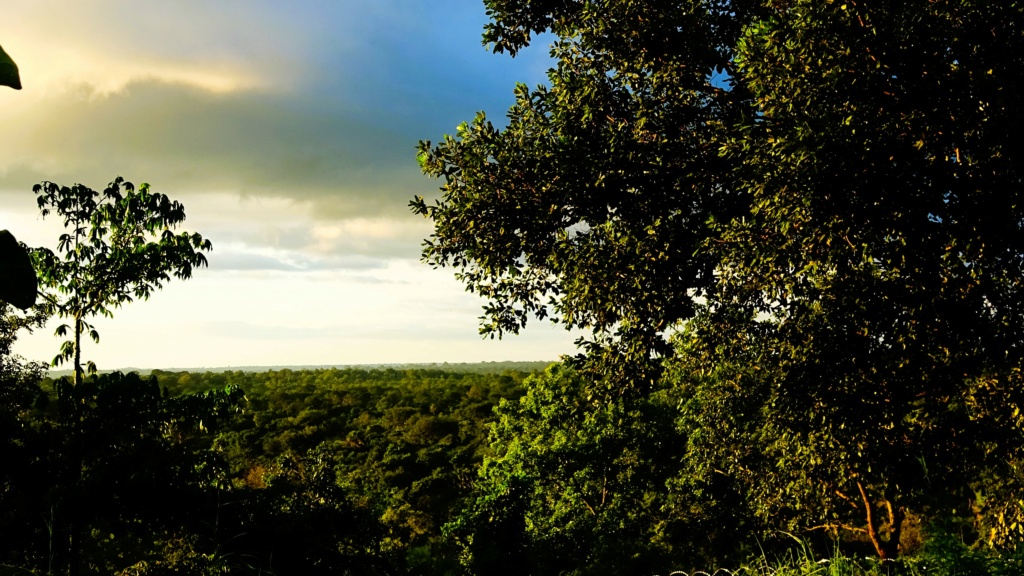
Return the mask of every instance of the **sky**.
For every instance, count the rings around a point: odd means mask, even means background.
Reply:
[[[31,187],[38,182],[79,183],[100,190],[118,175],[184,203],[188,219],[180,229],[200,233],[213,243],[208,266],[186,281],[173,280],[149,300],[134,302],[95,322],[102,341],[83,345],[83,358],[95,361],[100,369],[551,360],[573,352],[576,335],[538,321],[518,336],[486,341],[477,334],[483,301],[465,291],[450,269],[433,269],[419,261],[420,244],[431,233],[430,222],[407,209],[412,196],[438,197],[440,182],[421,175],[414,156],[418,140],[437,141],[482,110],[500,126],[516,83],[543,84],[551,62],[543,40],[514,57],[489,52],[480,42],[487,13],[478,0],[179,0],[159,3],[127,0],[9,0],[0,23],[0,44],[19,65],[23,91],[0,88],[0,226],[28,245],[55,248],[62,222],[39,217]],[[31,360],[50,360],[60,345],[50,326],[21,336],[14,351]]]

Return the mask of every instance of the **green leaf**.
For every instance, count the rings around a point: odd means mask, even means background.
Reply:
[[[11,57],[0,46],[0,86],[7,86],[19,90],[22,88],[18,67]]]

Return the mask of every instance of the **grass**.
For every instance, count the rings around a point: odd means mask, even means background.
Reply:
[[[804,541],[794,538],[796,545],[779,557],[769,558],[766,554],[753,558],[734,569],[721,568],[709,571],[685,572],[681,571],[671,572],[666,576],[1020,576],[1024,575],[1024,547],[1015,552],[998,552],[991,549],[968,546],[951,534],[932,534],[920,553],[894,561],[883,562],[875,558],[850,558],[840,554],[837,547],[830,558],[816,558],[810,546]]]

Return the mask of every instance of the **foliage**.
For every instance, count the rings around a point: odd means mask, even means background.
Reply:
[[[512,574],[535,573],[592,574],[652,572],[665,565],[684,562],[691,566],[718,559],[723,552],[738,550],[744,523],[732,506],[712,498],[728,498],[728,491],[710,481],[701,485],[704,492],[671,490],[669,483],[678,470],[677,447],[685,443],[685,434],[675,426],[675,396],[672,390],[661,390],[651,395],[621,395],[605,382],[593,382],[564,365],[553,365],[544,373],[525,380],[526,393],[518,402],[501,401],[490,438],[497,454],[485,460],[470,505],[446,529],[463,547],[466,566],[473,574]]]
[[[407,574],[668,572],[666,566],[694,571],[707,566],[741,566],[734,574],[896,574],[891,570],[871,572],[872,562],[835,556],[830,565],[819,564],[810,543],[791,561],[776,543],[761,541],[768,553],[759,560],[754,537],[760,526],[745,510],[740,491],[713,471],[701,482],[692,462],[679,460],[678,446],[692,443],[693,430],[677,423],[681,389],[665,388],[650,394],[621,395],[616,387],[560,365],[542,374],[475,374],[413,369],[188,373],[155,371],[152,378],[115,374],[87,378],[82,385],[43,379],[51,401],[37,404],[35,396],[20,413],[23,466],[4,469],[1,564],[57,574],[69,570],[67,539],[77,517],[82,573],[143,574]],[[927,575],[938,565],[986,567],[992,574],[1013,574],[1013,557],[967,547],[954,538],[931,528],[924,552],[902,564]],[[851,572],[821,571],[842,564]],[[244,390],[244,410],[235,410]]]
[[[33,431],[28,418],[43,393],[38,384],[45,368],[42,364],[29,362],[11,353],[18,329],[39,324],[39,318],[11,315],[8,305],[0,303],[0,460],[3,464],[0,468],[0,532],[9,541],[21,536],[14,532],[9,534],[5,528],[16,524],[24,519],[19,506],[31,491],[31,487],[21,481],[38,457],[34,450]],[[6,548],[0,551],[0,566],[18,559]]]
[[[7,302],[24,310],[32,307],[35,303],[38,289],[36,274],[24,245],[18,242],[11,233],[6,230],[0,230],[0,301]]]
[[[195,525],[214,515],[215,508],[208,512],[206,492],[213,488],[215,478],[210,475],[214,454],[202,449],[201,436],[237,406],[241,393],[235,389],[178,397],[164,396],[155,380],[129,374],[112,373],[88,378],[75,387],[68,378],[48,382],[49,394],[36,403],[36,410],[21,415],[25,452],[30,455],[11,475],[2,495],[7,503],[2,530],[7,536],[3,554],[10,562],[52,573],[113,573],[154,553],[163,543],[158,534],[170,540],[188,535]]]
[[[1024,233],[1020,187],[1024,6],[976,1],[646,1],[489,0],[485,43],[514,55],[542,31],[556,35],[548,87],[517,86],[507,124],[499,129],[482,114],[436,145],[421,142],[418,158],[425,173],[444,180],[440,199],[411,203],[436,226],[422,253],[430,265],[453,266],[468,288],[486,297],[483,334],[515,333],[536,317],[591,331],[578,358],[523,381],[524,374],[454,374],[439,370],[340,370],[205,374],[111,375],[82,380],[78,351],[84,319],[157,289],[172,275],[187,277],[209,245],[196,235],[172,235],[181,206],[140,190],[142,216],[122,217],[118,179],[104,198],[84,187],[39,186],[40,208],[65,215],[64,260],[40,250],[45,282],[67,297],[50,308],[74,319],[75,386],[58,379],[49,405],[39,402],[32,368],[13,362],[10,400],[0,415],[11,436],[2,446],[16,465],[0,475],[5,563],[44,572],[261,574],[652,573],[670,566],[731,565],[748,574],[1019,574],[1024,522],[1023,307]],[[782,528],[800,536],[797,552],[784,553]],[[242,389],[248,398],[245,413],[231,413]],[[751,556],[746,540],[763,543],[765,552]],[[181,249],[166,260],[154,246]],[[834,554],[817,561],[823,544]]]
[[[64,337],[70,331],[74,338],[65,342],[52,364],[73,361],[76,383],[81,381],[81,336],[84,331],[97,343],[100,335],[86,319],[97,315],[112,316],[113,310],[137,298],[146,299],[172,277],[188,279],[194,268],[208,264],[202,251],[209,251],[212,245],[198,234],[185,232],[176,235],[171,231],[185,220],[184,206],[162,194],[150,192],[149,184],[142,184],[137,191],[133,184],[117,176],[101,193],[80,184],[68,187],[45,181],[33,188],[43,218],[55,210],[68,231],[60,236],[56,254],[47,248],[35,248],[33,255],[42,286],[47,292],[40,308],[44,313],[72,319],[72,325],[63,324],[56,329],[56,335]]]
[[[842,555],[836,548],[830,557],[818,558],[806,542],[798,540],[795,547],[790,547],[787,552],[773,558],[763,555],[748,560],[734,570],[719,570],[723,574],[753,576],[942,576],[976,575],[981,576],[1007,576],[1019,574],[1022,567],[1020,557],[1013,555],[999,555],[988,549],[972,549],[952,534],[938,529],[920,554],[897,561],[880,561],[874,558],[854,558]]]
[[[441,527],[459,512],[472,487],[477,467],[490,451],[486,441],[493,408],[502,397],[517,398],[525,373],[486,374],[428,369],[277,370],[264,372],[182,373],[154,371],[162,386],[176,392],[193,392],[235,384],[246,392],[247,409],[219,432],[210,447],[220,454],[226,467],[220,498],[219,533],[199,549],[224,555],[229,573],[299,573],[331,569],[361,574],[443,574],[458,571],[457,549],[443,538]]]
[[[518,84],[506,127],[499,131],[482,113],[434,147],[428,140],[420,143],[419,158],[425,174],[444,179],[442,198],[432,205],[417,197],[412,209],[434,221],[434,232],[422,250],[425,261],[436,266],[453,265],[467,288],[488,298],[481,330],[492,335],[519,331],[530,317],[554,317],[568,327],[591,329],[594,335],[587,347],[599,375],[610,375],[626,384],[648,385],[658,373],[649,356],[671,353],[663,336],[679,322],[693,316],[701,294],[713,283],[716,260],[703,246],[712,233],[707,222],[740,213],[747,200],[729,188],[730,163],[718,154],[719,129],[752,113],[753,107],[740,90],[724,90],[715,73],[732,67],[730,47],[748,14],[744,3],[716,4],[659,2],[552,2],[539,4],[487,1],[492,21],[484,37],[498,51],[515,52],[527,44],[532,33],[547,29],[559,35],[550,52],[557,62],[546,85],[532,90]]]
[[[679,482],[689,486],[691,473],[722,474],[742,488],[753,512],[769,527],[862,534],[882,559],[898,555],[903,524],[910,515],[951,515],[971,519],[973,533],[993,545],[1014,547],[1024,525],[1017,499],[1024,434],[1019,412],[1024,322],[1024,215],[1019,197],[1021,102],[1024,8],[1014,3],[916,1],[899,3],[818,1],[648,2],[490,2],[485,42],[514,55],[542,31],[555,34],[548,86],[517,87],[506,127],[498,129],[481,114],[436,145],[421,141],[418,158],[425,173],[443,181],[439,200],[414,199],[412,209],[433,221],[434,233],[424,246],[423,259],[434,266],[453,266],[467,287],[485,297],[484,333],[516,332],[534,316],[593,331],[576,363],[629,392],[657,389],[665,366],[686,400],[680,423],[689,436]]]
[[[900,6],[803,2],[751,24],[737,44],[737,77],[759,105],[757,121],[733,130],[722,151],[736,162],[737,183],[752,201],[749,217],[718,222],[721,279],[706,316],[693,331],[702,367],[723,366],[741,345],[749,348],[747,369],[758,367],[772,389],[762,410],[769,426],[762,440],[778,458],[772,471],[819,494],[802,508],[821,512],[840,505],[837,492],[858,505],[862,525],[882,557],[895,557],[905,510],[965,509],[973,505],[972,485],[992,437],[1021,439],[1019,427],[1005,421],[1002,426],[965,405],[978,380],[1015,380],[1023,359],[1019,344],[1024,325],[1021,309],[1021,214],[1016,206],[1016,135],[1003,129],[1020,122],[1019,112],[1005,108],[1002,92],[1021,84],[1020,71],[1006,54],[1021,41],[1012,29],[1024,16],[1018,7],[993,10],[986,4],[905,3]],[[886,541],[880,526],[883,517],[891,524]],[[985,463],[1012,469],[1008,461]],[[741,377],[738,386],[758,386]]]
[[[7,86],[19,90],[22,88],[17,65],[9,55],[0,46],[0,86]]]
[[[962,539],[955,533],[936,524],[921,554],[904,562],[907,566],[920,573],[943,575],[975,574],[997,576],[1010,576],[1021,573],[1024,568],[1024,558],[1020,553],[999,555],[986,548],[972,548],[965,545]]]

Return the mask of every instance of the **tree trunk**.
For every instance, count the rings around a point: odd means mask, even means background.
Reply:
[[[888,536],[888,540],[886,543],[888,557],[895,558],[899,553],[902,525],[905,515],[905,511],[903,507],[898,505],[893,505],[891,497],[885,501],[890,519],[890,524]]]
[[[81,342],[82,322],[81,313],[77,313],[75,318],[74,333],[75,340],[74,347],[74,383],[76,388],[82,383],[83,373],[81,365]]]
[[[82,404],[80,387],[84,378],[84,374],[81,364],[81,336],[83,325],[81,311],[75,315],[74,334],[74,386],[71,392],[71,399],[72,411],[71,418],[70,443],[72,450],[72,488],[69,495],[69,514],[70,528],[68,556],[68,576],[81,576],[81,515],[80,511],[81,495],[80,490],[83,462],[83,453],[81,428],[82,424],[81,416]]]
[[[69,576],[81,576],[81,556],[80,552],[81,544],[81,538],[80,529],[77,521],[74,521],[71,530],[69,542],[69,567],[68,572]]]
[[[867,525],[867,533],[880,559],[885,560],[895,559],[899,553],[899,544],[901,533],[901,526],[905,515],[902,507],[893,505],[890,499],[884,500],[889,516],[889,524],[886,539],[882,540],[882,531],[877,518],[875,506],[873,506],[862,484],[859,480],[857,484],[865,510]]]

